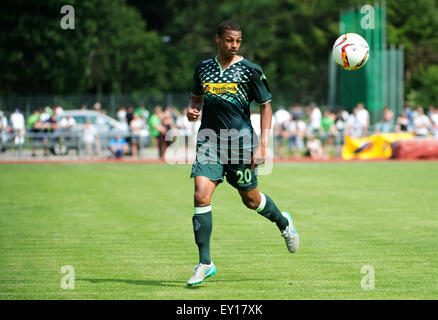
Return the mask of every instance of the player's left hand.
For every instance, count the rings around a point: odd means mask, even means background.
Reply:
[[[263,148],[259,145],[256,149],[251,159],[251,165],[250,170],[252,171],[255,167],[256,166],[261,165],[265,163],[265,148]]]

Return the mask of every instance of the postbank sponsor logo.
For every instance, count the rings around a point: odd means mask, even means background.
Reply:
[[[214,94],[235,93],[233,94],[238,93],[238,83],[204,83],[203,87],[204,89],[204,93],[208,92]]]

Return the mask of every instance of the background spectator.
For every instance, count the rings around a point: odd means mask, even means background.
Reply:
[[[137,158],[139,153],[140,139],[142,132],[143,129],[145,125],[144,121],[137,113],[133,113],[133,118],[130,124],[131,134],[131,139],[132,143],[131,147],[132,153],[132,157]]]
[[[100,155],[100,143],[97,147],[96,142],[97,140],[98,142],[98,132],[95,126],[91,124],[91,122],[87,119],[84,126],[83,131],[83,140],[85,144],[88,158],[93,156],[93,147],[94,145],[96,154]]]
[[[7,118],[4,114],[3,111],[0,111],[0,152],[3,152],[5,148],[4,149],[4,145],[7,143],[8,137],[8,122]]]
[[[361,134],[362,137],[364,137],[368,135],[368,128],[370,124],[370,118],[369,113],[365,108],[364,104],[362,103],[358,103],[356,107],[357,110],[356,115],[357,118],[362,127]]]
[[[415,111],[416,111],[416,113],[414,117],[414,133],[418,136],[428,136],[431,125],[431,122],[429,118],[424,114],[423,108],[419,107],[417,107]]]
[[[36,125],[40,119],[40,112],[36,109],[32,114],[27,120],[27,129],[29,133],[30,131],[30,139],[33,143],[32,148],[32,156],[35,157],[36,155],[36,147],[35,142],[39,140],[38,137],[38,133],[40,132],[38,128],[36,128]]]
[[[336,115],[329,110],[325,110],[322,118],[321,123],[320,136],[323,147],[323,151],[325,155],[328,155],[332,146],[334,146],[335,140],[338,134],[337,128],[335,123]]]
[[[77,124],[75,119],[74,119],[70,114],[65,117],[63,117],[59,123],[59,127],[60,129],[58,133],[56,134],[59,139],[59,142],[63,144],[67,142],[71,141],[76,138],[78,138],[74,130],[76,128]]]
[[[389,133],[394,132],[394,124],[393,120],[394,114],[391,110],[384,106],[383,111],[382,120],[376,123],[375,128],[376,133]]]
[[[126,139],[125,139],[128,144],[129,148],[131,151],[132,153],[132,142],[131,133],[132,135],[131,127],[131,123],[134,117],[135,111],[134,107],[130,105],[130,106],[127,107],[126,117],[126,121],[128,126],[128,130],[130,134]]]
[[[27,128],[27,130],[31,131],[35,124],[36,123],[37,123],[40,118],[40,112],[37,110],[35,110],[28,118],[26,122]]]
[[[47,105],[42,113],[41,111],[40,118],[41,122],[45,123],[46,122],[49,120],[53,112],[51,108],[48,106]]]
[[[294,104],[291,109],[292,118],[295,119],[303,119],[305,115],[303,110],[300,104]]]
[[[308,156],[309,154],[312,159],[323,159],[324,157],[322,145],[320,140],[316,138],[313,134],[309,134],[307,142],[306,141],[306,146],[308,150]]]
[[[337,129],[335,124],[336,116],[329,110],[325,110],[323,116],[321,120],[321,126],[320,131],[322,135],[327,137],[330,136],[336,136],[337,134]]]
[[[292,114],[288,129],[288,148],[292,153],[294,157],[300,156],[300,152],[304,149],[304,141],[307,129],[305,122],[298,117],[299,113],[295,113],[296,117]]]
[[[397,119],[395,130],[397,132],[410,132],[412,131],[412,127],[411,127],[407,111],[406,112],[406,108],[402,113]]]
[[[339,109],[336,114],[336,118],[335,123],[337,131],[339,136],[343,137],[343,136],[345,132],[346,121],[348,120],[349,115],[348,111],[341,109]]]
[[[322,114],[320,109],[319,109],[315,103],[312,103],[309,107],[309,133],[312,134],[317,134],[320,129],[321,125]]]
[[[159,152],[159,157],[162,158],[163,156],[161,152],[162,148],[160,143],[161,137],[160,139],[161,133],[165,131],[161,123],[162,119],[164,116],[162,109],[159,105],[154,108],[154,113],[148,118],[149,131],[154,141],[153,142],[158,150]]]
[[[129,150],[129,147],[127,141],[123,138],[117,135],[118,136],[116,136],[110,140],[109,147],[111,151],[113,156],[118,159],[122,158]]]
[[[135,113],[146,123],[150,114],[150,112],[146,109],[144,105],[141,105],[135,109]]]
[[[164,158],[165,153],[168,147],[175,140],[171,141],[167,141],[166,139],[166,135],[168,131],[174,128],[175,128],[174,115],[175,115],[172,111],[172,109],[165,109],[167,110],[163,113],[163,117],[161,123],[162,124],[161,129],[162,130],[159,136],[160,150],[160,158]]]
[[[64,110],[60,105],[56,105],[56,107],[55,105],[53,111],[56,116],[61,116],[59,115],[63,114]]]
[[[127,120],[126,116],[127,112],[126,107],[122,107],[118,109],[116,116],[118,120],[128,128]]]
[[[73,129],[75,128],[77,124],[75,120],[71,115],[67,115],[66,117],[62,118],[59,124],[59,126],[65,130],[67,131],[65,132],[71,134],[73,133]]]
[[[435,138],[438,138],[438,108],[435,107],[433,110],[432,114],[430,116],[432,128],[432,131]]]
[[[95,102],[93,105],[93,110],[98,111],[96,112],[101,112],[102,110],[101,103],[99,102]]]
[[[14,141],[15,145],[20,145],[24,144],[24,137],[26,132],[25,127],[25,120],[24,116],[20,111],[19,109],[15,109],[13,113],[11,114],[10,119],[11,128],[14,135]]]
[[[408,122],[409,128],[411,128],[412,130],[413,126],[413,112],[409,105],[405,105],[404,109],[404,113],[406,113],[409,123]]]
[[[354,138],[359,138],[363,136],[363,126],[358,116],[359,109],[358,108],[354,108],[352,114],[350,114],[347,120],[345,127],[345,135],[350,136]]]

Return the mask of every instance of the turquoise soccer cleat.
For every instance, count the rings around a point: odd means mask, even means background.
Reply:
[[[216,274],[216,268],[213,263],[212,261],[210,265],[200,263],[196,266],[195,266],[193,274],[191,278],[187,281],[187,285],[189,286],[193,286],[201,283],[206,279]]]
[[[293,224],[293,222],[291,216],[288,212],[282,212],[283,216],[288,219],[289,223],[288,227],[282,231],[281,230],[282,235],[285,239],[286,245],[289,251],[289,252],[294,253],[297,251],[299,244],[299,237],[297,232]]]

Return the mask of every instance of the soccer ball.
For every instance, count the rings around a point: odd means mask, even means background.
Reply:
[[[364,66],[368,59],[369,55],[369,47],[367,41],[361,36],[355,33],[347,33],[340,36],[334,43],[332,52],[335,62],[344,69],[349,70],[355,70],[360,68]]]

